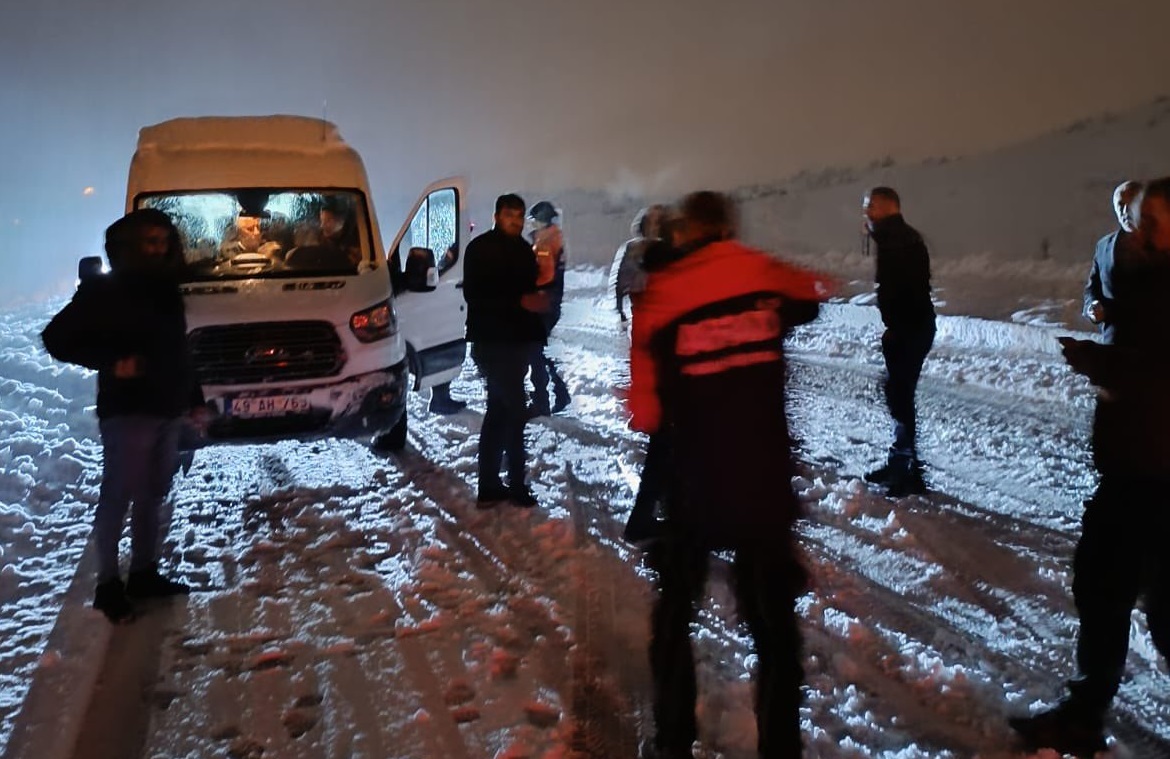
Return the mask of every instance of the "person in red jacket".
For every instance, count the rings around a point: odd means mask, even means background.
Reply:
[[[801,754],[799,711],[803,674],[795,602],[806,581],[792,529],[800,508],[790,484],[794,470],[785,404],[784,337],[792,326],[812,320],[829,292],[828,280],[732,240],[736,220],[729,200],[715,192],[696,192],[683,199],[676,259],[647,277],[646,288],[634,301],[629,407],[633,429],[652,434],[667,432],[670,442],[662,536],[648,547],[647,560],[658,574],[658,596],[652,612],[650,654],[654,702],[655,735],[642,746],[643,757],[661,758],[690,757],[697,730],[695,711],[696,683],[689,634],[694,611],[704,587],[711,551],[733,550],[735,589],[740,614],[748,623],[758,653],[757,700],[758,751],[761,757],[793,757]]]

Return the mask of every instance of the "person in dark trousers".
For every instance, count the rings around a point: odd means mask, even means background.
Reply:
[[[864,475],[867,481],[885,486],[888,496],[896,497],[925,492],[922,464],[918,456],[915,394],[924,361],[933,343],[935,332],[935,313],[931,298],[929,254],[922,236],[903,219],[898,192],[888,187],[875,187],[864,195],[863,210],[868,236],[876,246],[876,281],[878,306],[885,330],[880,341],[886,369],[884,383],[886,402],[894,423],[894,436],[885,465]]]
[[[1113,272],[1117,258],[1124,258],[1133,244],[1136,227],[1132,204],[1143,188],[1140,182],[1128,180],[1118,185],[1113,194],[1113,206],[1120,228],[1103,237],[1097,242],[1093,261],[1084,291],[1084,316],[1091,322],[1099,327],[1103,342],[1110,343],[1113,338],[1112,316],[1114,295],[1113,284]]]
[[[521,197],[507,193],[496,200],[493,228],[470,242],[465,251],[463,295],[467,303],[467,340],[472,343],[471,355],[487,385],[486,409],[479,439],[477,507],[489,508],[504,500],[526,508],[538,504],[526,482],[526,457],[524,430],[528,417],[525,395],[525,378],[534,349],[544,342],[545,332],[540,316],[548,308],[549,294],[537,290],[537,262],[534,250],[522,237],[526,205]],[[503,484],[499,473],[506,455],[508,482]]]
[[[97,370],[97,412],[103,448],[103,472],[93,535],[98,557],[98,574],[93,606],[117,624],[133,619],[132,600],[188,593],[188,586],[159,573],[160,511],[178,464],[178,440],[184,421],[189,418],[200,428],[206,427],[206,411],[187,345],[185,313],[177,276],[184,259],[178,231],[164,212],[147,208],[128,214],[107,229],[105,245],[111,273],[91,277],[81,283],[70,303],[51,320],[41,335],[45,348],[55,359]],[[131,556],[127,581],[123,583],[119,569],[118,547],[127,510],[131,509]]]
[[[669,477],[670,445],[667,431],[661,427],[649,437],[634,503],[623,531],[623,539],[637,545],[646,546],[660,535],[661,530],[657,513],[665,495]],[[654,234],[662,235],[660,239],[647,240],[648,245],[636,252],[640,280],[636,287],[630,289],[631,311],[635,308],[649,274],[667,267],[684,254],[676,246],[677,220],[672,209],[655,205]]]
[[[1142,597],[1150,635],[1163,658],[1170,658],[1170,555],[1164,548],[1170,525],[1170,399],[1165,380],[1170,370],[1170,313],[1164,300],[1170,289],[1170,176],[1150,183],[1140,200],[1135,243],[1125,263],[1113,270],[1112,344],[1062,338],[1063,353],[1070,367],[1100,389],[1093,427],[1093,455],[1100,478],[1095,493],[1085,505],[1081,535],[1073,557],[1073,596],[1080,620],[1075,656],[1079,674],[1068,683],[1067,697],[1054,708],[1034,716],[1011,719],[1011,723],[1028,746],[1087,756],[1106,749],[1104,723],[1107,710],[1118,690],[1126,663],[1133,608]]]
[[[450,393],[450,381],[433,386],[429,407],[429,412],[444,415],[457,413],[463,410],[467,405],[466,401],[452,397]],[[452,242],[438,262],[438,272],[441,276],[455,265],[459,259],[458,240]]]
[[[696,681],[689,629],[704,588],[712,551],[731,550],[738,610],[752,633],[759,658],[756,706],[759,756],[769,758],[801,756],[802,746],[799,712],[803,674],[795,600],[807,582],[792,530],[800,506],[790,484],[794,471],[785,405],[785,365],[783,340],[787,325],[813,319],[828,290],[824,279],[726,238],[735,221],[730,201],[715,192],[697,192],[682,200],[679,259],[650,275],[633,313],[629,404],[632,428],[653,435],[667,429],[670,436],[664,534],[650,546],[645,557],[657,576],[657,597],[652,611],[650,653],[655,733],[640,747],[643,758],[689,759],[696,736]]]
[[[542,200],[534,205],[527,215],[533,225],[532,244],[537,256],[540,290],[548,295],[549,308],[540,315],[546,340],[535,347],[530,364],[532,389],[530,412],[534,416],[547,416],[564,410],[571,401],[571,396],[554,360],[547,355],[546,344],[560,318],[565,286],[565,249],[561,227],[556,223],[561,214],[550,201]],[[550,407],[549,392],[550,381],[552,386],[553,400]]]

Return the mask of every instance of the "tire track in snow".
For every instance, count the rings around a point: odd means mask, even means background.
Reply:
[[[529,530],[541,529],[531,523],[544,518],[540,511],[499,514],[505,529],[497,532],[493,512],[513,508],[505,505],[475,515],[473,493],[460,477],[436,464],[444,455],[432,442],[424,442],[412,433],[411,444],[417,452],[397,455],[411,479],[422,486],[450,517],[437,527],[444,538],[476,557],[476,570],[494,578],[494,583],[509,594],[549,600],[546,617],[538,622],[553,629],[568,623],[572,635],[566,670],[564,660],[552,664],[562,669],[557,685],[571,714],[570,747],[590,757],[628,756],[636,752],[638,708],[631,706],[629,693],[645,692],[646,664],[630,652],[626,635],[617,626],[614,613],[617,590],[629,588],[633,569],[594,541],[594,523],[611,521],[607,511],[587,496],[584,485],[568,470],[563,501],[569,513],[567,543],[550,564],[540,561],[542,550],[533,551],[520,534],[516,543],[506,539],[512,521],[525,521]],[[462,488],[464,495],[453,500],[451,494]],[[554,518],[543,523],[556,529]],[[460,517],[459,512],[472,513],[472,518]],[[596,434],[584,430],[586,439]]]
[[[444,685],[430,659],[426,636],[405,634],[394,623],[413,619],[394,592],[371,570],[381,558],[410,548],[395,534],[395,524],[363,533],[363,513],[371,506],[371,496],[341,481],[363,477],[345,470],[346,451],[334,441],[316,444],[317,464],[328,462],[323,481],[341,482],[332,486],[320,485],[321,475],[292,469],[279,446],[236,450],[256,450],[255,466],[227,466],[207,472],[201,487],[219,505],[235,501],[235,510],[212,507],[218,518],[204,520],[203,529],[232,535],[223,553],[238,552],[239,580],[208,597],[194,596],[166,649],[168,658],[158,672],[177,707],[155,712],[155,750],[176,751],[185,743],[195,750],[218,744],[234,756],[251,756],[263,751],[289,757],[323,757],[331,745],[369,755],[473,757],[481,752],[468,749],[445,701]],[[399,719],[374,733],[358,733],[359,726],[383,723],[376,710],[387,709]],[[180,488],[179,497],[185,508],[199,508],[200,494]],[[430,716],[425,722],[411,721],[411,702],[422,705]]]

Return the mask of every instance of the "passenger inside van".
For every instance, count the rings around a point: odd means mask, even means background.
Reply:
[[[302,231],[300,245],[289,252],[285,262],[292,268],[357,268],[363,258],[352,209],[343,200],[326,196],[319,211],[316,226]]]
[[[232,258],[243,253],[251,253],[263,255],[275,260],[283,257],[283,247],[279,241],[272,239],[267,239],[261,217],[240,215],[235,221],[234,228],[226,235],[220,248],[223,257]]]

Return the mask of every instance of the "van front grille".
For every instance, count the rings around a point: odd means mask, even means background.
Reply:
[[[199,380],[204,385],[256,384],[336,376],[344,364],[344,354],[339,337],[330,323],[318,321],[292,321],[239,324],[198,328],[190,333],[189,342]]]

